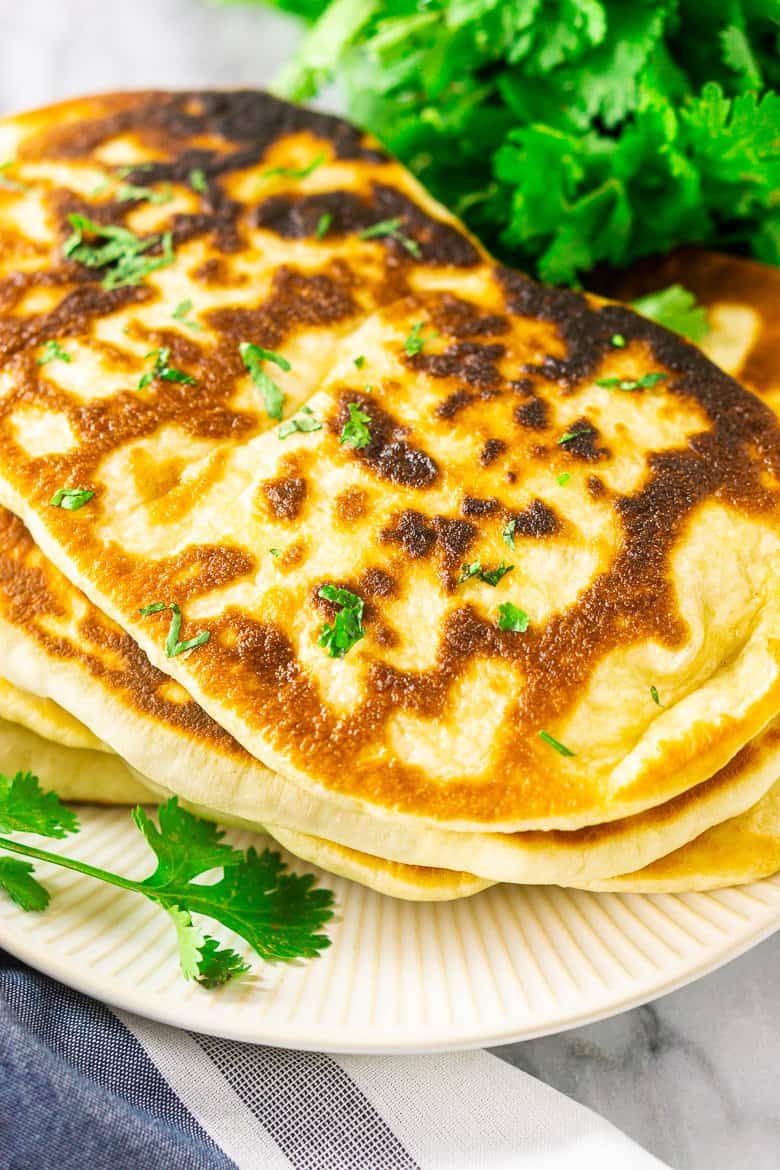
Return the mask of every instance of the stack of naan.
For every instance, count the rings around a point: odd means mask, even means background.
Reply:
[[[458,898],[498,881],[630,890],[687,890],[750,880],[780,868],[780,557],[777,274],[747,263],[687,257],[681,275],[712,307],[708,354],[619,304],[545,287],[500,266],[377,145],[343,122],[254,93],[152,93],[78,100],[2,122],[0,130],[0,428],[0,771],[32,770],[67,798],[119,803],[169,795],[224,822],[261,826],[294,854],[397,897]],[[743,373],[751,393],[723,371]]]

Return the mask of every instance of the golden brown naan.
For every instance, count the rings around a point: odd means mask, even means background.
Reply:
[[[684,342],[628,311],[493,268],[430,201],[423,212],[410,179],[340,122],[294,110],[260,94],[114,96],[26,117],[5,123],[27,191],[3,191],[0,224],[5,300],[0,320],[0,496],[24,518],[42,549],[252,753],[340,815],[365,809],[394,823],[442,824],[460,830],[579,826],[658,805],[706,779],[767,725],[780,706],[778,631],[778,427],[771,412]],[[104,273],[61,258],[71,210],[140,231],[171,232],[176,259],[131,288],[103,288]],[[279,379],[291,405],[307,398],[323,429],[281,439],[266,423],[237,352],[242,339],[284,351],[293,371]],[[326,582],[351,588],[365,601],[366,637],[342,660],[327,658],[317,638],[334,613],[318,594]],[[87,192],[97,166],[139,163],[129,181],[172,185],[171,204],[125,204]],[[189,656],[165,657],[166,613],[141,618],[139,608],[157,600],[182,604],[185,637],[204,630],[211,640]],[[339,442],[350,402],[367,413],[373,440],[362,452]],[[155,344],[198,386],[158,378],[139,388]],[[499,630],[496,607],[506,600],[527,610],[532,622],[526,635]],[[78,513],[48,506],[55,490],[77,486],[96,491]],[[494,588],[475,577],[457,583],[463,562],[494,570],[502,559],[515,566]],[[38,366],[45,340],[68,342],[74,360]],[[274,166],[306,168],[320,150],[330,160],[303,178],[268,178]],[[202,333],[173,321],[177,301],[191,297]],[[421,324],[425,348],[412,354],[407,343]],[[540,731],[566,744],[574,755],[558,755]],[[192,190],[192,169],[204,172],[206,194]],[[387,305],[345,336],[371,305]],[[652,385],[620,389],[650,375]],[[510,523],[514,549],[501,541]]]

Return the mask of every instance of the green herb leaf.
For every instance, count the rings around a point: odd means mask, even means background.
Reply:
[[[596,386],[624,391],[634,391],[638,389],[651,388],[667,378],[667,374],[659,372],[654,372],[643,375],[637,379],[623,379],[615,377],[596,379]]]
[[[421,322],[413,325],[411,330],[404,342],[404,348],[407,355],[411,357],[421,353],[427,341],[422,335],[423,323]]]
[[[36,776],[29,772],[19,772],[12,779],[0,774],[0,832],[26,832],[54,838],[62,838],[78,829],[78,820],[74,813],[63,805],[54,793],[43,791]]]
[[[43,366],[54,360],[58,360],[68,363],[72,363],[72,357],[61,346],[57,340],[48,340],[43,347],[42,355],[37,360],[38,366]]]
[[[45,910],[51,898],[48,891],[33,875],[35,867],[29,862],[0,856],[0,887],[23,911],[36,912]]]
[[[368,425],[371,420],[369,415],[362,411],[357,403],[348,403],[349,418],[342,430],[340,440],[341,444],[348,445],[356,449],[366,448],[371,442],[371,434]]]
[[[354,360],[354,364],[357,369],[363,369],[366,360],[364,355],[358,355]]]
[[[282,555],[282,549],[273,547],[269,549],[270,556],[277,558]]]
[[[336,615],[332,626],[325,622],[318,638],[318,644],[327,649],[330,657],[341,658],[366,634],[362,622],[364,604],[361,598],[346,589],[327,584],[319,589],[318,596],[342,607]]]
[[[202,327],[195,319],[190,316],[194,304],[190,298],[182,301],[177,305],[172,314],[173,319],[177,321],[193,331],[201,331]]]
[[[149,187],[130,184],[123,184],[117,191],[116,198],[118,202],[145,201],[153,205],[163,205],[172,201],[173,195],[171,188],[167,186],[158,192]]]
[[[580,428],[581,429],[565,432],[557,441],[558,445],[564,445],[578,437],[588,435],[594,433],[590,427]]]
[[[515,533],[517,521],[514,517],[507,522],[502,531],[502,538],[504,542],[509,548],[514,549],[515,545]]]
[[[528,628],[530,619],[527,613],[510,602],[502,603],[498,608],[498,626],[502,631],[517,632],[524,633]]]
[[[557,476],[557,482],[559,486],[564,486],[568,483],[571,478],[571,473],[567,472],[563,472]]]
[[[74,511],[78,510],[84,506],[94,498],[95,491],[87,489],[63,488],[56,491],[49,501],[49,506],[58,507],[65,510]]]
[[[208,181],[205,171],[201,168],[195,168],[189,172],[189,183],[191,187],[196,193],[203,194],[207,193],[208,189]]]
[[[224,834],[216,826],[181,809],[175,797],[159,808],[157,825],[140,806],[133,810],[132,818],[154,852],[157,863],[153,873],[139,882],[68,856],[61,856],[7,837],[0,838],[0,849],[60,866],[144,896],[167,912],[175,926],[183,974],[212,988],[244,973],[248,968],[241,956],[217,942],[193,923],[192,914],[208,916],[239,935],[264,959],[286,961],[317,956],[331,941],[320,931],[332,916],[332,893],[316,887],[313,875],[290,875],[278,853],[236,850],[222,841]],[[42,832],[49,836],[62,836],[78,827],[74,815],[62,807],[54,794],[41,792],[36,777],[0,782],[0,832]],[[0,858],[0,886],[25,910],[45,909],[49,893],[33,878],[30,863]],[[222,871],[217,881],[205,884],[201,878],[215,868]]]
[[[616,333],[612,336],[611,341],[612,346],[616,348],[624,348],[626,345],[626,341],[625,337],[621,334]]]
[[[702,340],[711,332],[706,308],[698,303],[694,294],[678,283],[656,292],[648,294],[632,302],[632,307],[641,314],[695,342]]]
[[[167,346],[147,352],[146,359],[154,358],[153,368],[142,375],[138,383],[138,388],[143,389],[156,379],[188,385],[197,385],[196,379],[183,371],[169,365],[170,350]]]
[[[127,228],[115,225],[101,225],[80,214],[73,213],[67,217],[74,230],[63,245],[63,253],[66,258],[90,268],[107,269],[102,282],[104,288],[111,289],[139,284],[149,274],[172,263],[175,258],[173,248],[171,232],[142,239]],[[146,253],[160,244],[161,255],[149,257]],[[85,236],[93,237],[98,242],[90,244],[85,242]]]
[[[325,154],[319,154],[314,160],[307,165],[301,168],[291,168],[280,166],[267,170],[263,173],[262,178],[280,177],[298,180],[303,179],[309,176],[323,164],[325,160]]]
[[[315,237],[320,240],[325,237],[333,221],[333,217],[332,213],[324,213],[319,219],[315,231]]]
[[[285,372],[289,372],[292,368],[289,362],[279,354],[252,343],[243,342],[238,347],[245,367],[249,372],[254,383],[263,395],[266,411],[270,418],[280,420],[283,414],[284,395],[277,383],[273,381],[263,368],[263,363],[267,361],[272,362]]]
[[[504,576],[513,570],[514,565],[506,565],[503,560],[495,569],[484,569],[479,559],[471,563],[464,563],[456,584],[461,584],[474,577],[495,588]]]
[[[570,749],[559,741],[546,731],[544,730],[538,732],[539,738],[561,755],[565,757],[572,757],[576,754]]]
[[[660,707],[664,706],[660,699],[659,693],[657,689],[653,684],[649,688],[651,697],[653,701],[656,705]]]
[[[308,433],[320,430],[323,424],[316,417],[308,406],[303,406],[297,414],[280,425],[277,429],[278,439],[283,439],[296,432]]]
[[[171,611],[171,620],[165,646],[167,657],[172,658],[205,644],[209,641],[210,631],[202,631],[191,639],[184,641],[180,640],[182,617],[181,608],[175,603],[156,602],[140,608],[139,612],[144,616],[149,616],[167,610]]]
[[[421,250],[417,241],[400,233],[402,219],[398,217],[380,221],[363,230],[359,234],[359,238],[363,240],[369,240],[377,238],[391,238],[395,240],[408,252],[415,258],[419,259],[421,255]]]

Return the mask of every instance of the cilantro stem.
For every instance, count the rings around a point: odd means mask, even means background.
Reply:
[[[89,863],[51,852],[26,844],[0,837],[0,848],[75,871],[137,893],[148,895],[148,890],[140,883],[91,865]]]

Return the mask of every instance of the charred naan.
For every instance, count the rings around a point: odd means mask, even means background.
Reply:
[[[770,410],[684,342],[628,311],[495,269],[405,175],[345,125],[251,94],[115,96],[11,121],[3,127],[23,191],[4,190],[0,215],[5,301],[0,320],[0,497],[25,520],[42,550],[253,755],[294,782],[300,800],[323,804],[332,823],[368,812],[391,834],[418,825],[469,831],[578,827],[637,813],[699,786],[761,732],[780,708],[778,629],[778,426]],[[324,585],[360,600],[360,637],[342,658],[320,644],[343,604],[321,596]],[[156,199],[88,194],[95,168],[124,165],[130,186],[148,185]],[[169,657],[171,612],[161,605],[182,607],[181,639],[199,641],[190,653]],[[241,343],[257,345],[263,366],[252,384],[241,360]],[[49,504],[68,490],[93,493],[76,511]],[[286,426],[269,430],[262,393],[273,414],[283,393]],[[182,296],[194,305],[198,334],[183,322]],[[111,228],[113,234],[76,222],[66,220],[74,211]],[[212,793],[221,808],[234,796],[229,785]],[[46,342],[73,350],[63,361]],[[142,282],[121,283],[141,266]]]
[[[16,685],[63,704],[107,740],[141,778],[163,797],[176,792],[193,808],[216,818],[268,829],[292,850],[326,867],[337,860],[342,868],[353,850],[372,855],[364,872],[376,885],[386,858],[386,875],[399,879],[398,863],[439,869],[439,889],[427,874],[416,896],[442,896],[441,889],[462,888],[462,870],[475,872],[486,881],[575,883],[605,877],[650,861],[690,840],[712,825],[753,805],[775,781],[779,772],[777,744],[763,736],[745,747],[713,777],[670,801],[632,817],[577,831],[542,831],[511,834],[461,833],[425,826],[394,825],[386,818],[371,817],[365,810],[334,812],[329,803],[270,772],[236,743],[196,705],[185,690],[151,665],[130,637],[92,605],[42,555],[18,519],[0,509],[0,634],[4,651],[2,670]],[[95,795],[103,801],[98,772],[91,768]],[[25,694],[16,692],[17,708],[24,707]],[[90,797],[82,779],[81,796]]]

